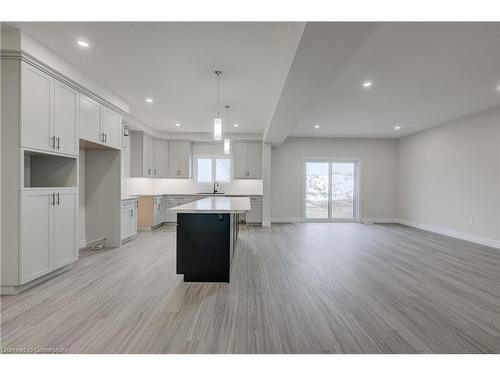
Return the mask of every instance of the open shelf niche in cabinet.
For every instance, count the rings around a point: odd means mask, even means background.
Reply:
[[[22,155],[24,168],[22,187],[27,188],[59,188],[78,187],[78,159],[73,157],[69,157],[57,155],[40,153],[24,150]]]

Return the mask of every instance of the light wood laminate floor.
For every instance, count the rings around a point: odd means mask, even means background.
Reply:
[[[277,224],[271,228],[242,227],[229,284],[203,283],[183,283],[181,276],[175,274],[175,227],[163,227],[152,232],[142,232],[133,240],[120,248],[98,252],[83,251],[75,268],[19,295],[1,297],[1,343],[3,348],[37,347],[66,349],[69,353],[487,353],[500,352],[500,250],[486,247],[398,225],[369,225],[341,223]]]

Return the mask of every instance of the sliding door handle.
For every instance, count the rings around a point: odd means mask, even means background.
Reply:
[[[56,137],[55,136],[51,136],[53,137],[50,137],[49,144],[50,147],[55,149],[56,147],[56,139],[55,141]]]
[[[57,146],[56,148],[59,150],[60,148],[60,137],[58,137],[56,138]]]

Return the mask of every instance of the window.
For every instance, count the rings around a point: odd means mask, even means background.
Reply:
[[[219,182],[230,182],[231,178],[231,159],[226,156],[198,156],[195,158],[196,162],[196,181],[199,183],[211,183],[215,180]]]
[[[357,161],[319,161],[305,161],[305,215],[306,219],[310,219],[353,220],[357,219]]]

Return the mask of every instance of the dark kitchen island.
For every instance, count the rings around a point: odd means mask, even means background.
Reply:
[[[237,242],[239,226],[239,215],[250,210],[250,197],[210,197],[169,209],[177,214],[176,274],[184,274],[184,282],[230,282],[230,271],[231,263]]]

